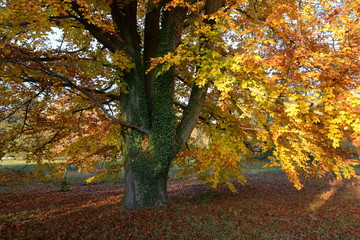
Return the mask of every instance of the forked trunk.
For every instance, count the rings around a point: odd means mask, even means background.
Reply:
[[[194,86],[189,101],[188,105],[178,126],[173,102],[174,97],[176,73],[173,67],[160,74],[146,75],[143,63],[147,66],[147,62],[151,56],[155,55],[155,51],[145,51],[145,59],[141,60],[141,49],[138,48],[132,56],[130,50],[136,48],[129,48],[129,53],[135,64],[133,69],[125,77],[129,89],[128,93],[122,93],[122,121],[130,123],[135,123],[149,131],[147,133],[129,130],[123,133],[125,144],[124,148],[126,180],[125,193],[123,202],[125,208],[138,209],[154,205],[164,205],[167,200],[167,184],[169,168],[172,160],[176,154],[186,142],[195,125],[205,98],[208,86],[202,87]],[[145,39],[149,41],[145,46],[157,48],[157,56],[162,56],[174,51],[180,42],[183,22],[187,13],[187,8],[177,7],[170,11],[166,10],[160,14],[160,9],[155,9],[147,14],[146,27],[159,29],[159,23],[161,22],[160,31],[145,31]],[[206,0],[205,15],[212,14],[220,8],[222,0]],[[161,63],[155,71],[162,71]],[[134,42],[129,40],[130,45]],[[208,20],[207,23],[214,24]],[[139,41],[139,38],[132,38]],[[125,15],[125,11],[120,17]],[[118,21],[121,26],[122,21]]]

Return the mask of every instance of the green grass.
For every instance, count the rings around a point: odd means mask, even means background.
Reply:
[[[0,172],[3,171],[4,171],[5,167],[8,168],[16,170],[19,170],[28,171],[34,168],[36,164],[34,163],[25,163],[27,162],[23,160],[13,159],[4,159],[0,161]]]
[[[65,175],[70,184],[75,184],[73,185],[81,184],[85,184],[87,179],[92,178],[90,177],[96,176],[96,174],[84,172],[80,171],[81,172],[75,171],[69,171],[65,173]]]
[[[242,170],[244,174],[255,174],[264,172],[268,173],[272,173],[281,172],[281,167],[268,167],[264,168],[263,166],[268,163],[265,161],[258,161],[256,162],[243,164],[243,166],[246,168],[242,169]]]
[[[28,163],[27,164],[25,160],[17,159],[2,159],[0,163],[0,173],[3,172],[7,171],[7,169],[10,169],[18,171],[29,171],[33,169],[36,165],[36,163]],[[85,184],[87,179],[97,175],[93,173],[88,173],[83,171],[79,171],[76,167],[75,169],[71,169],[65,172],[64,176],[71,185],[74,185]]]

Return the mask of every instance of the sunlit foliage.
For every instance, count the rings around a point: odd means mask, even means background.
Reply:
[[[300,176],[323,176],[330,171],[338,178],[355,176],[353,166],[358,164],[357,158],[360,139],[360,79],[360,40],[359,1],[324,1],[320,0],[256,1],[252,0],[204,1],[177,0],[169,1],[148,1],[46,0],[38,1],[9,0],[0,2],[0,78],[1,156],[15,152],[22,152],[26,160],[41,163],[56,161],[54,173],[63,171],[66,163],[74,163],[88,169],[96,167],[99,162],[110,161],[110,171],[124,166],[125,162],[120,156],[129,141],[123,138],[130,132],[141,132],[141,141],[134,138],[140,148],[136,154],[142,159],[160,159],[164,156],[181,168],[183,174],[195,173],[214,186],[225,182],[235,192],[232,180],[247,181],[240,171],[244,162],[252,161],[259,152],[271,152],[269,166],[280,166],[298,189],[302,187]],[[161,31],[167,27],[165,20],[168,15],[177,11],[184,15],[184,21],[175,28],[180,37],[172,41],[169,52],[161,49],[162,38],[153,39],[146,19],[157,15]],[[174,118],[159,114],[162,93],[160,77],[169,78],[171,90],[162,97],[173,102]],[[198,119],[196,125],[188,124],[191,129],[195,127],[205,143],[200,143],[193,134],[189,139],[183,124],[189,116]],[[131,96],[128,104],[141,109],[133,118],[123,105],[124,96]],[[123,22],[115,11],[133,11],[130,20],[136,22]],[[145,79],[139,86],[129,80],[133,70]],[[161,141],[169,145],[171,153],[157,154]],[[207,92],[205,100],[190,94],[203,88]],[[193,105],[201,109],[198,114],[191,113]],[[130,119],[141,119],[142,122],[128,122]],[[153,54],[151,48],[158,49],[159,54]],[[142,101],[142,94],[146,94],[147,101]],[[137,26],[136,31],[126,24]],[[170,129],[167,136],[161,131]]]

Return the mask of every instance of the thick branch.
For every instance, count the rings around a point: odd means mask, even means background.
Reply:
[[[125,51],[127,55],[133,58],[136,53],[137,55],[140,51],[140,37],[138,33],[137,24],[137,1],[128,1],[120,7],[119,4],[120,1],[114,0],[110,6],[111,8],[111,12],[112,18],[117,28],[117,34],[122,38]]]
[[[81,23],[84,27],[86,29],[102,44],[112,52],[115,52],[124,48],[124,42],[118,39],[110,33],[95,25],[88,22],[86,18],[85,19],[80,9],[80,6],[74,2],[72,2],[72,9],[77,13],[79,17],[74,17],[77,21]]]
[[[145,20],[144,39],[144,44],[143,65],[145,70],[149,69],[151,64],[151,58],[155,58],[157,53],[159,40],[159,33],[160,11],[160,7],[152,6],[155,4],[148,3],[148,8],[152,9],[146,14]],[[149,73],[145,75],[146,84],[146,88],[149,106],[149,114],[151,117],[152,111],[153,92],[154,78],[154,71],[150,71]]]
[[[204,102],[209,84],[208,84],[203,87],[199,87],[198,85],[194,85],[191,94],[188,105],[187,106],[184,111],[183,116],[180,123],[177,128],[177,146],[179,149],[182,148],[190,136],[191,133],[197,122]]]
[[[177,136],[177,151],[179,151],[185,144],[190,136],[190,135],[198,120],[203,104],[205,100],[208,88],[210,83],[207,83],[205,86],[201,87],[195,84],[193,86],[188,105],[184,111],[181,121],[176,130]],[[205,6],[205,15],[208,16],[216,12],[221,8],[223,3],[222,0],[207,0]],[[211,25],[215,24],[215,21],[210,21],[212,20],[205,19],[205,23]],[[208,41],[204,41],[205,47],[209,48],[213,47],[209,45]]]
[[[84,90],[89,92],[91,93],[95,93],[101,95],[102,95],[109,98],[113,100],[117,100],[120,101],[121,99],[120,95],[114,94],[109,93],[102,89],[103,90],[99,90],[87,88],[83,88]]]

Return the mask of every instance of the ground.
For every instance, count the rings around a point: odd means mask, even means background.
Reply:
[[[223,186],[216,190],[195,179],[185,180],[171,180],[169,186],[169,205],[154,207],[141,210],[123,210],[120,205],[124,187],[123,183],[111,184],[106,183],[74,186],[68,191],[60,191],[59,185],[37,185],[4,187],[0,188],[0,239],[161,239],[355,239],[360,239],[360,179],[341,181],[326,179],[307,181],[304,188],[298,192],[280,170],[249,170],[247,174],[251,179],[245,186],[237,185],[238,193],[232,193]]]

